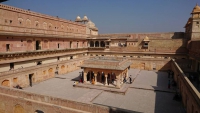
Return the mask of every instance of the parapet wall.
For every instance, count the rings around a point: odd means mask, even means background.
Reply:
[[[188,78],[186,76],[182,70],[174,60],[172,60],[171,67],[172,65],[172,70],[174,73],[174,79],[176,82],[179,88],[181,96],[182,96],[182,101],[187,113],[200,113],[200,94],[197,90],[192,84]]]
[[[83,103],[70,100],[69,100],[47,96],[36,94],[26,92],[19,90],[6,88],[4,87],[0,87],[0,109],[1,113],[10,113],[21,106],[20,110],[25,112],[19,112],[22,113],[33,112],[37,110],[40,110],[44,112],[45,113],[54,113],[58,112],[67,113],[88,113],[112,113],[116,112],[121,113],[127,113],[131,111],[115,108],[109,107]],[[18,104],[17,108],[16,107]]]
[[[102,37],[120,37],[118,38],[122,37],[126,37],[128,38],[129,36],[129,39],[142,39],[146,37],[146,36],[150,38],[151,39],[177,39],[181,38],[181,39],[185,38],[185,33],[183,32],[162,32],[164,33],[160,32],[161,33],[157,32],[159,33],[124,33],[108,34],[100,34],[97,36]]]

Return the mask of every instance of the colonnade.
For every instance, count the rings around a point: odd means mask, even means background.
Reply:
[[[89,45],[87,46],[92,47],[105,47],[105,41],[90,41]]]
[[[83,77],[84,83],[90,83],[95,85],[96,84],[101,84],[107,86],[110,84],[114,85],[115,87],[120,88],[123,83],[123,80],[128,78],[128,68],[124,69],[126,70],[119,70],[121,71],[115,70],[109,70],[111,71],[106,70],[98,69],[100,70],[96,69],[92,70],[93,69],[84,69],[84,75]]]

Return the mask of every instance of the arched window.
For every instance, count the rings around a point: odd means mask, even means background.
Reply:
[[[105,42],[103,41],[101,41],[100,44],[101,47],[105,47]]]
[[[99,41],[96,41],[95,43],[95,47],[99,47]]]
[[[94,47],[94,42],[92,41],[90,41],[90,47]]]
[[[0,84],[3,86],[9,87],[10,85],[10,81],[9,80],[5,80]]]

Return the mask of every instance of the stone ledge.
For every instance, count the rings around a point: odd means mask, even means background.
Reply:
[[[97,85],[83,84],[79,83],[79,84],[74,85],[74,87],[85,88],[94,89],[101,90],[109,92],[114,93],[125,95],[126,92],[130,85],[131,84],[123,84],[121,88],[120,89],[118,88],[113,87],[109,86],[103,86]]]

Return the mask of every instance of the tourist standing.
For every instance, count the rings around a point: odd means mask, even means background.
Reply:
[[[124,83],[126,83],[126,77],[124,77],[123,82]]]
[[[130,83],[131,85],[132,81],[131,75],[129,77]]]
[[[110,78],[108,78],[107,80],[108,86],[110,82]]]

